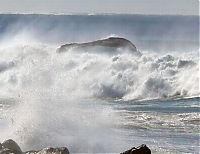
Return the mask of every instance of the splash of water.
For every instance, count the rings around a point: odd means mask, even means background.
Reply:
[[[114,151],[121,148],[124,144],[118,137],[113,130],[115,123],[119,118],[110,107],[101,106],[101,100],[108,99],[116,100],[117,99],[130,100],[135,99],[140,100],[145,99],[187,97],[199,96],[199,88],[197,84],[199,79],[198,74],[198,59],[192,56],[187,58],[181,58],[181,56],[163,55],[153,55],[146,53],[139,57],[125,53],[114,55],[94,53],[80,52],[76,53],[72,51],[60,54],[56,53],[56,48],[51,46],[36,44],[28,45],[15,45],[8,47],[1,47],[0,72],[0,82],[1,86],[0,91],[1,97],[6,98],[11,97],[18,103],[7,115],[7,119],[13,119],[8,122],[8,128],[3,133],[2,138],[13,138],[21,144],[23,148],[40,148],[46,146],[64,145],[67,144],[72,151],[77,152],[96,152],[100,150],[103,152]]]

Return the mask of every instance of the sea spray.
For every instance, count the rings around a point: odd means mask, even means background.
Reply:
[[[116,116],[111,107],[101,106],[101,99],[111,99],[115,100],[119,99],[130,100],[135,99],[139,100],[144,99],[155,99],[183,97],[193,97],[199,95],[198,86],[195,84],[198,79],[198,66],[197,64],[198,58],[192,58],[191,62],[180,67],[180,58],[175,56],[169,55],[160,56],[144,54],[139,58],[134,55],[126,54],[121,54],[113,56],[83,52],[78,54],[71,52],[59,54],[55,52],[56,48],[43,45],[30,45],[15,46],[5,49],[1,46],[1,51],[3,55],[1,59],[1,94],[4,93],[4,97],[13,97],[17,102],[11,113],[7,118],[10,126],[4,133],[3,138],[13,138],[21,144],[23,148],[41,148],[50,145],[55,145],[59,146],[66,144],[75,152],[85,151],[85,147],[90,151],[98,151],[100,146],[102,151],[116,151],[116,146],[123,145],[120,141],[112,142],[117,136],[112,129],[116,124],[118,116]],[[187,69],[191,72],[189,75]]]

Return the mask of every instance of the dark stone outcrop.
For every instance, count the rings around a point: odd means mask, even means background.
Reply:
[[[19,146],[16,142],[10,139],[5,141],[1,144],[0,154],[5,154],[9,153],[20,154],[22,153],[22,151]]]
[[[69,49],[75,49],[80,50],[80,49],[82,50],[87,49],[91,47],[107,47],[115,49],[119,48],[126,49],[127,49],[133,53],[140,55],[142,54],[137,50],[137,49],[135,45],[130,41],[124,38],[115,37],[111,37],[109,38],[100,40],[84,43],[73,43],[67,44],[60,46],[57,50],[58,53],[65,52]]]
[[[5,141],[1,144],[0,142],[0,154],[12,154],[10,153],[15,154],[69,154],[69,152],[67,148],[65,147],[54,148],[50,147],[51,148],[45,148],[41,150],[35,151],[35,150],[24,152],[23,153],[19,146],[16,142],[10,139]]]
[[[5,141],[1,144],[0,142],[0,154],[69,154],[69,150],[65,147],[53,148],[52,147],[41,149],[43,150],[34,150],[23,152],[22,151],[17,143],[11,139]],[[134,146],[133,148],[122,153],[120,154],[151,154],[151,150],[145,145],[142,145],[136,148]]]
[[[65,147],[55,148],[49,147],[51,148],[45,148],[39,151],[28,151],[24,153],[26,154],[69,154],[69,152],[67,148]]]
[[[129,150],[126,151],[120,154],[151,154],[151,150],[145,145],[144,144],[136,148],[134,147]]]

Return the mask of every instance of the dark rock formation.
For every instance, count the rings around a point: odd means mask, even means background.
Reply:
[[[69,154],[69,152],[67,148],[66,147],[63,147],[59,148],[46,148],[39,151],[28,151],[24,153],[26,154]]]
[[[37,150],[35,150],[24,152],[23,153],[19,146],[16,142],[10,139],[5,141],[1,144],[0,142],[0,154],[69,154],[69,152],[67,148],[65,147],[54,148],[50,147],[51,148],[45,148],[41,150],[35,151]],[[134,147],[131,149],[120,154],[151,154],[151,150],[145,145],[142,145],[136,148]]]
[[[9,154],[7,153],[21,154],[22,152],[18,144],[14,141],[10,139],[5,141],[1,144],[0,154]]]
[[[143,144],[143,145],[140,146],[136,148],[134,146],[133,148],[122,153],[120,154],[151,154],[151,151],[147,146]]]
[[[10,153],[15,154],[69,154],[69,152],[67,148],[66,147],[54,148],[45,148],[41,150],[37,151],[33,150],[32,151],[22,152],[22,151],[19,146],[16,142],[10,139],[5,141],[1,144],[0,142],[0,154],[12,154]]]
[[[73,49],[80,50],[88,49],[87,50],[92,47],[106,47],[114,49],[118,49],[119,48],[123,49],[127,49],[133,53],[140,55],[142,54],[136,49],[136,48],[134,44],[130,41],[124,38],[115,37],[111,37],[109,38],[100,40],[84,43],[72,43],[63,45],[57,49],[58,54],[59,53],[61,52],[65,52],[69,49]]]

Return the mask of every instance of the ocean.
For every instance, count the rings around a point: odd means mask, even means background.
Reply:
[[[154,153],[199,153],[199,77],[199,16],[135,15],[106,14],[88,15],[53,15],[31,14],[0,14],[0,134],[0,142],[10,138],[14,139],[24,151],[32,149],[39,149],[49,146],[66,146],[71,153],[119,153],[145,143]],[[97,48],[86,49],[80,48],[78,52],[73,47],[61,53],[57,52],[60,46],[67,43],[82,43],[105,39],[110,37],[117,37],[124,38],[132,42],[141,54],[139,57],[123,49]],[[120,52],[113,52],[113,50],[120,50]]]

